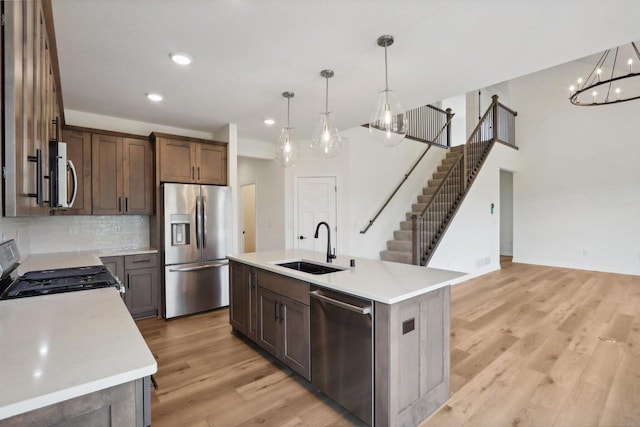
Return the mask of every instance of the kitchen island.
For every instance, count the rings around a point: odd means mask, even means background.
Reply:
[[[150,414],[149,376],[157,371],[157,364],[138,330],[119,293],[114,287],[0,301],[0,426],[60,424],[64,421],[78,425],[144,425]],[[19,271],[99,265],[103,251],[33,255],[26,258]]]
[[[449,398],[449,359],[450,285],[466,279],[464,273],[344,256],[340,256],[331,264],[326,263],[325,253],[298,250],[285,250],[231,255],[230,321],[234,330],[257,344],[368,424],[379,426],[416,426]],[[301,261],[310,263],[326,271],[321,274],[310,274],[280,265],[285,264],[299,269]],[[326,272],[327,267],[336,268],[334,272]],[[346,310],[335,311],[336,306]],[[368,407],[362,402],[369,399]]]

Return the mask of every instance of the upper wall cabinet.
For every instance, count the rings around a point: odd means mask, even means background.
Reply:
[[[150,136],[156,145],[160,182],[190,183],[223,185],[227,185],[227,145],[221,142],[193,139],[155,133]]]
[[[4,180],[4,215],[9,216],[25,216],[48,215],[48,184],[47,180],[48,144],[49,139],[56,136],[56,126],[55,119],[61,115],[54,66],[57,60],[53,53],[54,41],[49,39],[42,1],[37,1],[16,1],[2,2],[5,23],[3,36],[4,40],[2,81],[4,96],[2,100],[3,124],[5,139],[3,165],[5,169]]]
[[[130,214],[135,215],[153,215],[153,154],[150,141],[144,140],[108,135],[92,134],[92,211],[94,215]]]

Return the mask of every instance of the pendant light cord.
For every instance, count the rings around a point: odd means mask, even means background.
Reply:
[[[328,116],[328,85],[329,79],[328,77],[324,77],[326,78],[326,88],[325,105],[325,112]]]
[[[386,42],[384,47],[385,55],[385,89],[388,93],[388,79],[387,60],[387,46]]]
[[[287,98],[287,129],[291,128],[290,127],[290,98]]]

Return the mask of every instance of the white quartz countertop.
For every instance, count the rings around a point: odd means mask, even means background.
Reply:
[[[157,364],[120,296],[113,287],[84,291],[0,301],[0,420],[9,417],[150,375],[157,371]]]
[[[22,275],[30,271],[46,270],[50,269],[69,268],[98,265],[102,264],[100,257],[135,255],[153,253],[158,253],[157,249],[148,247],[133,249],[117,249],[95,250],[72,252],[66,252],[35,254],[27,255],[21,259],[21,264],[17,271],[18,275]]]
[[[318,263],[326,263],[326,253],[300,250],[282,250],[276,251],[249,253],[227,256],[233,260],[339,291],[386,304],[392,304],[465,280],[466,273],[403,264],[383,261],[339,255],[330,265],[334,267],[344,267],[344,271],[319,275],[315,275],[275,265],[279,263],[301,260],[308,260]],[[355,268],[349,267],[351,258],[355,260]]]

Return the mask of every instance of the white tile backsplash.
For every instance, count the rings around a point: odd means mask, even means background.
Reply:
[[[63,216],[23,218],[10,218],[0,217],[0,241],[13,238],[17,241],[18,247],[22,255],[42,253],[105,249],[132,249],[149,246],[149,216],[142,216],[124,215],[120,216]]]

